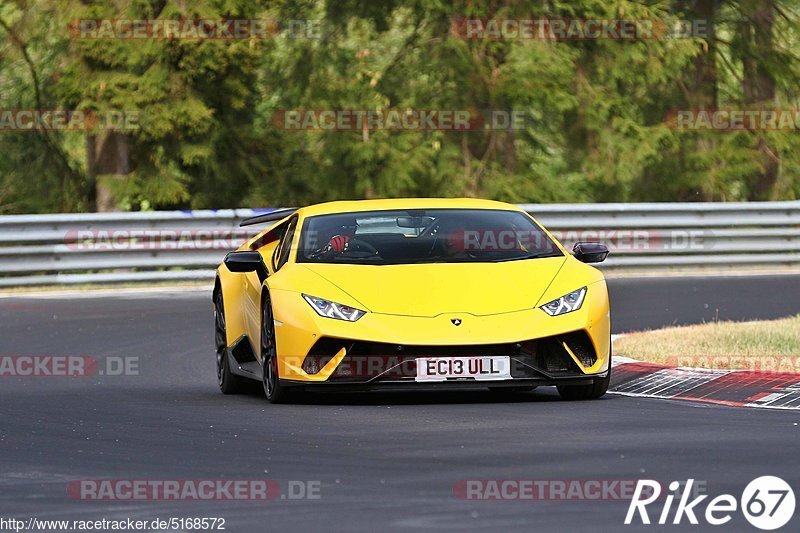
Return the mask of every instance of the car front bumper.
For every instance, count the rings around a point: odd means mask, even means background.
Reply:
[[[444,357],[462,355],[496,355],[521,356],[520,368],[534,367],[505,382],[481,382],[476,386],[532,386],[540,384],[554,384],[560,380],[602,377],[609,368],[610,354],[610,320],[608,298],[605,281],[590,284],[583,306],[576,311],[553,317],[536,308],[498,314],[478,316],[467,313],[444,313],[434,317],[421,317],[368,313],[355,323],[318,316],[298,293],[290,291],[272,291],[280,379],[289,384],[313,384],[358,385],[368,387],[393,385],[405,387],[416,384],[408,369],[405,373],[381,375],[381,370],[390,370],[393,366],[388,362],[375,373],[341,376],[341,366],[354,357],[399,357],[403,359],[421,357]],[[530,358],[538,357],[545,342],[549,346],[562,346],[572,366],[567,373],[549,371],[544,364],[532,364]],[[592,359],[581,358],[578,348],[569,338],[582,334],[594,355]],[[306,358],[312,355],[320,357],[319,364],[310,366]],[[449,380],[438,385],[463,386],[460,380]],[[314,353],[323,341],[332,345],[318,353]],[[537,383],[522,383],[530,379]]]

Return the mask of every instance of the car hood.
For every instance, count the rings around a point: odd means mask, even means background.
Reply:
[[[355,265],[302,263],[303,267],[317,274],[336,286],[372,312],[408,316],[431,317],[446,313],[468,313],[474,315],[485,315],[511,312],[533,308],[566,261],[566,256],[559,257],[490,263],[449,263],[394,265]]]

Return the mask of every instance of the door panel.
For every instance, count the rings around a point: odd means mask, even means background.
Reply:
[[[262,284],[255,272],[246,273],[245,288],[243,300],[245,320],[247,334],[253,345],[257,358],[261,359],[261,308]],[[299,217],[295,216],[289,222],[277,243],[262,250],[262,254],[265,258],[265,262],[271,275],[275,273],[273,269],[273,255],[278,271],[285,263],[289,256],[296,225]]]

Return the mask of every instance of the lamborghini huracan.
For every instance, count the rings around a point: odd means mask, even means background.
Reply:
[[[264,225],[264,229],[227,256],[217,270],[213,292],[217,371],[220,390],[227,394],[244,392],[260,381],[267,399],[274,403],[290,401],[305,391],[368,390],[386,388],[484,388],[505,393],[531,390],[538,386],[556,386],[563,399],[600,398],[608,389],[611,372],[610,310],[606,284],[601,271],[587,264],[604,261],[609,251],[602,243],[578,242],[570,253],[526,211],[508,203],[474,199],[388,199],[332,202],[295,209],[281,209],[243,220],[241,226]]]

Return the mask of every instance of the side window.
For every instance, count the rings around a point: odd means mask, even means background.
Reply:
[[[298,217],[294,217],[289,223],[281,239],[277,253],[276,270],[279,270],[286,262],[288,260],[294,233],[297,225]]]

